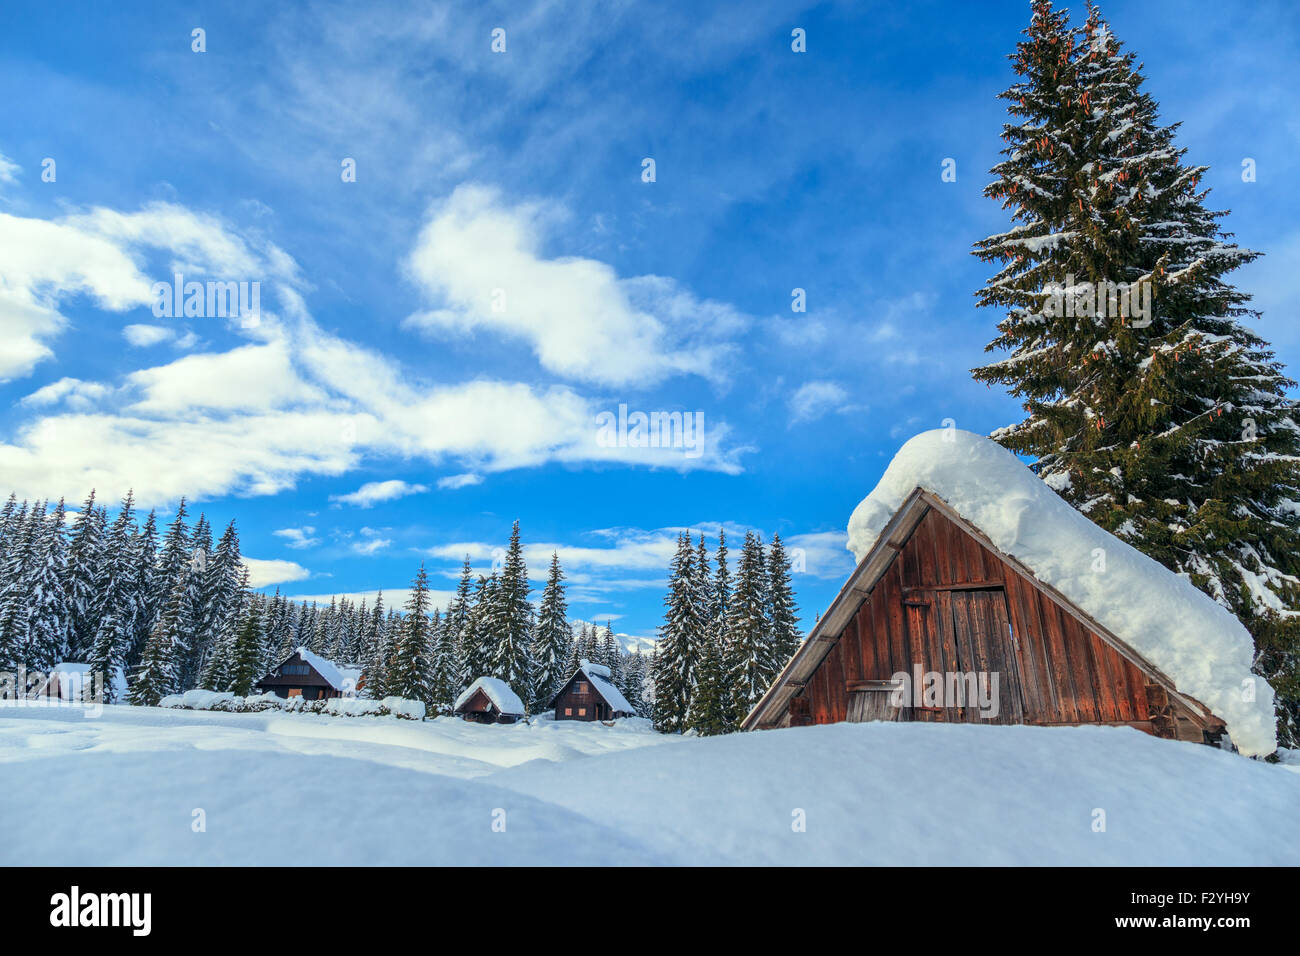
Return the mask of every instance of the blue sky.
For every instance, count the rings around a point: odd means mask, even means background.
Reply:
[[[421,559],[447,590],[466,551],[485,570],[518,517],[536,579],[554,547],[570,573],[571,615],[653,635],[675,529],[778,532],[807,556],[795,588],[808,625],[852,567],[843,543],[846,519],[905,438],[945,420],[981,433],[1016,419],[1015,403],[969,379],[998,317],[973,307],[986,268],[968,254],[972,242],[1007,225],[998,206],[982,197],[1004,116],[994,95],[1012,81],[1006,58],[1028,20],[1029,3],[492,4],[4,3],[0,16],[0,304],[0,485],[31,497],[136,494],[166,513],[184,493],[219,526],[235,516],[259,583],[297,596],[402,591]],[[1267,253],[1238,276],[1265,314],[1258,327],[1293,371],[1300,366],[1293,279],[1300,264],[1299,14],[1292,3],[1140,2],[1103,5],[1117,35],[1146,62],[1150,89],[1194,162],[1212,166],[1206,182],[1241,244]],[[261,282],[260,322],[155,317],[151,287],[179,270],[189,279]],[[706,439],[701,450],[614,448],[598,440],[596,415],[628,409],[703,413]],[[792,29],[806,31],[807,53],[791,51]],[[957,182],[940,180],[943,159],[956,160]],[[807,312],[791,311],[793,289],[806,290]],[[1257,181],[1241,181],[1244,157],[1256,160]],[[191,50],[193,29],[205,30],[206,53]],[[505,30],[505,53],[490,49],[496,27]],[[342,181],[343,160],[355,160],[356,182]],[[655,160],[655,182],[642,181],[643,159]]]

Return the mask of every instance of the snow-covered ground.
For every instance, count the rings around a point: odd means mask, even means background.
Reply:
[[[575,864],[688,863],[757,864],[1300,864],[1300,846],[1282,837],[1300,812],[1300,763],[1272,766],[1202,746],[1158,740],[1129,729],[1000,727],[882,723],[801,728],[706,739],[669,738],[653,733],[644,721],[620,721],[616,727],[568,722],[481,726],[446,718],[422,722],[277,713],[231,714],[117,706],[90,720],[72,708],[0,705],[0,864]]]

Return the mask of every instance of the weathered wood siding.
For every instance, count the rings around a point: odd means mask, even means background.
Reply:
[[[572,678],[556,699],[555,720],[575,720],[594,721],[600,719],[609,719],[613,716],[611,708],[597,692],[589,680],[580,674]],[[585,685],[586,693],[578,693],[576,689],[579,684]],[[586,713],[580,715],[579,711],[584,709]],[[566,709],[573,712],[569,714],[565,713]]]
[[[999,673],[999,714],[990,721],[975,708],[904,708],[891,719],[1045,724],[1110,723],[1133,725],[1155,733],[1146,674],[1030,580],[960,526],[931,507],[847,625],[803,689],[789,703],[788,724],[829,723],[848,720],[850,695],[882,693],[864,682],[889,680],[896,672],[913,673],[916,664],[924,671]],[[1189,727],[1186,715],[1170,714],[1166,735],[1200,739],[1200,727]],[[854,714],[882,713],[876,702],[856,702]],[[1168,700],[1157,693],[1156,700],[1163,706]]]

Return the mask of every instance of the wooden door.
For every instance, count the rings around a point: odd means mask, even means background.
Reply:
[[[1007,724],[1024,722],[1024,706],[1015,636],[1011,626],[1005,590],[1001,587],[989,588],[940,587],[909,589],[904,603],[909,641],[913,651],[913,660],[923,671],[941,674],[940,706],[925,706],[924,688],[914,688],[912,706],[903,719]],[[995,710],[980,705],[991,697],[993,674],[997,679]]]
[[[992,676],[997,675],[997,715],[984,716],[977,701],[968,700],[956,718],[964,721],[1006,724],[1022,723],[1024,719],[1023,697],[1015,636],[1011,626],[1005,590],[1001,588],[938,591],[936,597],[936,617],[945,659],[942,671],[976,675],[981,689],[986,693],[991,689]]]

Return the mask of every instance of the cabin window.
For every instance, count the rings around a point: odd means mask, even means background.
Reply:
[[[289,698],[302,696],[302,688],[288,688],[288,696]]]
[[[281,669],[281,673],[285,675],[305,675],[309,673],[310,669],[308,665],[304,663],[286,664]]]
[[[566,707],[564,712],[566,716],[572,716],[574,710],[570,707]]]
[[[574,692],[579,695],[586,695],[588,692],[588,687],[586,682],[580,681],[575,683]]]
[[[578,712],[579,716],[585,716],[587,708],[583,707],[579,707]]]

